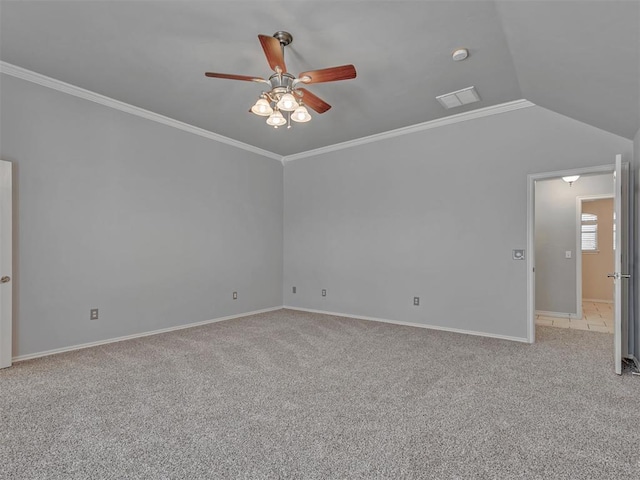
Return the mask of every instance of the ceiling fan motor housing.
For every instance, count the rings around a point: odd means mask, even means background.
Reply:
[[[277,73],[268,78],[271,85],[271,90],[268,92],[263,92],[266,97],[272,102],[277,103],[284,94],[289,93],[293,93],[293,89],[292,87],[295,77],[288,73],[277,74]]]
[[[284,31],[279,31],[273,34],[273,36],[278,40],[283,47],[288,45],[292,43],[293,39],[292,35],[288,32]]]
[[[292,84],[295,78],[292,74],[286,73],[278,74],[276,73],[269,78],[269,82],[270,82],[273,89],[280,87],[291,89]]]

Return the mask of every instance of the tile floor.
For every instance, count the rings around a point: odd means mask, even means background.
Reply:
[[[583,302],[582,306],[583,312],[583,319],[575,319],[551,317],[540,315],[536,315],[536,325],[585,330],[608,333],[613,334],[613,304],[594,302]]]

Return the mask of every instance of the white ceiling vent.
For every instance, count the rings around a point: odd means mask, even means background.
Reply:
[[[480,100],[480,98],[474,86],[470,87],[446,94],[435,97],[444,107],[448,109],[476,102]]]

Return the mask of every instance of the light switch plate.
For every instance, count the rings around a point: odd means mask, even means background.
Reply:
[[[512,258],[515,260],[524,260],[525,258],[525,250],[523,249],[514,249],[512,252]]]
[[[568,250],[570,251],[565,251],[565,258],[567,259],[571,259],[572,257],[572,251]]]

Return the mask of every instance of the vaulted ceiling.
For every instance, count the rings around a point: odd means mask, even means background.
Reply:
[[[12,1],[0,0],[0,60],[281,155],[288,155],[405,127],[454,114],[524,98],[549,109],[629,139],[640,129],[640,1],[403,1],[240,1]],[[257,83],[205,78],[205,71],[268,77],[271,73],[256,35],[270,35],[279,30],[289,31],[295,39],[285,52],[288,70],[295,72],[353,63],[359,76],[353,80],[312,85],[307,88],[333,106],[331,110],[289,130],[272,128],[248,110],[264,87]],[[474,85],[482,101],[446,111],[436,100],[435,96]],[[451,53],[457,47],[469,48],[470,58],[461,62],[452,62]]]

